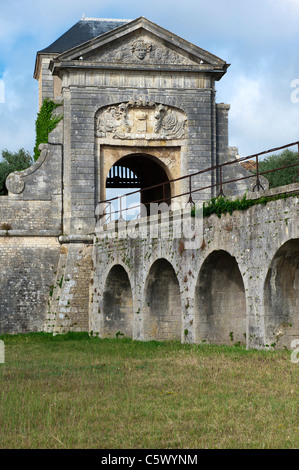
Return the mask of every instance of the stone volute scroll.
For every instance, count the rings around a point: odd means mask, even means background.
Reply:
[[[22,171],[17,171],[10,174],[8,176],[5,183],[8,191],[13,194],[20,194],[24,191],[25,187],[25,182],[23,178],[33,173],[42,165],[46,158],[48,154],[48,144],[40,144],[39,149],[41,152],[40,156],[36,162],[28,168]]]
[[[180,140],[186,138],[187,128],[187,118],[182,111],[157,103],[152,102],[141,98],[140,100],[109,106],[99,111],[96,117],[96,137],[101,138],[105,138],[135,140],[141,139],[152,140]]]
[[[23,180],[20,175],[21,172],[15,172],[8,175],[8,176],[6,180],[6,187],[9,192],[14,194],[18,194],[22,193],[25,187],[25,184]]]

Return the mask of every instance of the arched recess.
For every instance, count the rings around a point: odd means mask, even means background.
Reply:
[[[144,336],[146,340],[177,340],[181,341],[182,315],[179,283],[175,272],[171,264],[165,259],[159,259],[151,266],[145,286],[144,317]]]
[[[119,333],[127,337],[133,337],[133,302],[130,282],[126,270],[120,265],[113,266],[108,275],[106,280],[103,295],[103,336],[106,337],[108,336],[113,337]]]
[[[242,344],[246,344],[246,306],[245,291],[242,277],[237,263],[235,258],[225,251],[218,250],[211,253],[204,262],[200,271],[196,286],[195,299],[196,334],[197,340],[215,344],[234,344],[239,342]]]
[[[276,253],[271,263],[266,279],[264,289],[265,323],[265,329],[266,343],[270,345],[274,343],[279,347],[285,346],[290,349],[292,339],[299,339],[299,239],[294,239],[285,243]]]

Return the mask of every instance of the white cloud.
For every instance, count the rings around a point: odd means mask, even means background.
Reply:
[[[291,96],[292,91],[291,82],[285,84],[285,88],[282,93],[280,89],[280,83],[276,86],[270,83],[265,77],[257,78],[253,78],[238,74],[230,84],[235,91],[231,95],[231,109],[229,114],[230,144],[239,148],[239,152],[242,156],[249,155],[299,140],[299,104],[292,103]]]
[[[268,0],[269,5],[273,8],[274,7],[279,11],[289,11],[290,9],[299,10],[299,4],[298,0]]]
[[[0,149],[25,147],[30,150],[34,147],[34,123],[36,118],[38,97],[37,84],[32,77],[36,52],[50,44],[81,18],[83,13],[89,17],[99,17],[134,18],[144,16],[176,34],[217,55],[232,64],[226,75],[217,85],[217,101],[223,101],[231,104],[230,119],[230,144],[238,146],[243,155],[284,143],[299,135],[297,129],[299,104],[292,103],[290,99],[292,80],[299,78],[299,70],[297,46],[299,41],[299,0],[212,0],[208,1],[180,0],[153,0],[149,2],[114,0],[73,0],[42,2],[38,0],[0,0],[0,71],[5,70],[6,104],[0,104]]]

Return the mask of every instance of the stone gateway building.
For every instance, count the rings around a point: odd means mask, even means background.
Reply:
[[[207,249],[181,250],[183,240],[149,237],[142,239],[99,239],[95,236],[96,210],[99,202],[107,200],[107,188],[152,188],[141,193],[141,202],[147,204],[156,200],[168,202],[174,195],[181,194],[179,204],[187,203],[188,179],[177,178],[212,168],[193,177],[193,188],[204,188],[193,194],[193,200],[208,200],[217,195],[218,171],[213,167],[234,158],[228,146],[228,104],[216,103],[215,83],[223,77],[229,66],[225,61],[164,29],[144,17],[133,20],[83,18],[51,45],[37,53],[34,74],[39,83],[39,104],[48,98],[60,105],[54,111],[63,118],[49,136],[48,143],[40,145],[40,158],[27,170],[9,175],[6,182],[9,196],[0,197],[0,253],[1,263],[0,334],[45,330],[57,333],[68,331],[90,331],[103,337],[122,334],[139,339],[176,339],[192,342],[208,341],[229,344],[233,334],[234,340],[260,346],[274,337],[284,319],[270,314],[268,289],[258,282],[247,285],[247,273],[262,269],[260,263],[264,256],[265,280],[272,260],[268,240],[264,238],[265,247],[260,240],[253,257],[250,232],[256,213],[230,216],[234,222],[231,229],[223,229],[223,222],[230,228],[231,221],[211,217],[205,228],[205,241],[210,239]],[[251,188],[248,179],[227,185],[226,195],[239,195]],[[239,165],[225,169],[225,177],[232,180],[249,174]],[[286,227],[275,227],[280,235],[275,239],[283,242]],[[285,315],[294,319],[294,304]],[[296,207],[290,206],[288,210],[296,212]]]

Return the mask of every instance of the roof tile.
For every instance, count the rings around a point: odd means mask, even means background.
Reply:
[[[61,53],[108,32],[133,20],[104,19],[86,18],[79,21],[74,25],[54,42],[46,48],[37,53]]]

